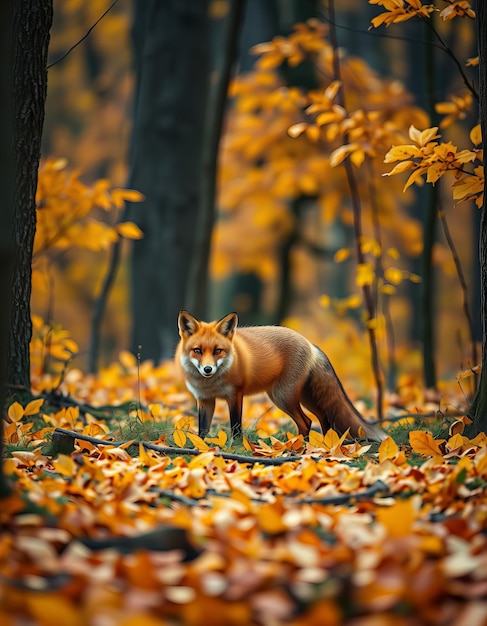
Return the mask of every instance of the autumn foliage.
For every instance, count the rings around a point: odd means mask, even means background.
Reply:
[[[255,46],[255,71],[236,78],[231,88],[232,104],[221,146],[218,201],[220,216],[213,238],[211,273],[217,287],[236,274],[255,274],[263,285],[263,312],[273,310],[282,269],[282,245],[292,240],[294,304],[286,313],[286,323],[329,347],[353,401],[370,421],[376,418],[367,335],[377,343],[381,378],[399,362],[396,384],[384,394],[384,426],[389,436],[379,445],[313,429],[307,440],[295,433],[295,425],[262,396],[244,400],[244,441],[232,441],[224,403],[217,402],[215,425],[205,440],[196,435],[196,410],[170,362],[154,363],[124,350],[96,374],[85,374],[79,363],[87,341],[75,323],[69,330],[55,320],[59,299],[67,302],[73,316],[72,296],[86,311],[96,296],[109,253],[117,242],[145,235],[123,215],[125,203],[143,200],[138,191],[119,188],[92,173],[87,179],[63,159],[45,159],[39,172],[36,236],[33,259],[33,335],[31,343],[31,390],[12,388],[5,411],[3,471],[13,489],[0,503],[0,624],[162,626],[217,624],[223,626],[475,626],[487,623],[487,436],[465,437],[469,383],[479,370],[475,362],[427,392],[418,378],[417,355],[407,342],[409,321],[404,290],[422,280],[414,265],[423,247],[421,222],[409,212],[417,186],[440,183],[455,212],[472,205],[482,207],[484,180],[482,140],[478,123],[462,134],[457,123],[470,117],[476,101],[475,89],[468,88],[435,106],[442,120],[434,125],[401,82],[381,76],[364,61],[332,45],[329,25],[315,19],[296,26],[291,34]],[[378,11],[369,28],[388,28],[412,20],[471,21],[476,18],[469,2],[448,0],[441,6],[416,0],[368,0]],[[128,19],[118,13],[111,26],[104,24],[96,42],[124,78],[116,88],[124,93],[129,84],[112,45]],[[308,62],[316,69],[316,85],[308,90],[285,79],[283,68],[296,68]],[[107,155],[97,120],[95,138],[85,137],[101,170]],[[323,288],[316,257],[325,257],[340,289]],[[435,252],[438,265],[451,269],[450,251],[440,243]],[[91,105],[86,93],[73,104],[73,117]],[[68,148],[66,130],[58,128],[52,143]],[[79,147],[71,153],[74,163],[89,164]],[[118,157],[107,169],[118,179],[122,167]],[[62,10],[76,13],[83,4],[72,0]],[[120,320],[113,315],[112,332],[120,334]],[[103,116],[111,133],[110,110],[107,104]],[[362,231],[357,232],[357,200]],[[114,304],[123,310],[123,293]]]

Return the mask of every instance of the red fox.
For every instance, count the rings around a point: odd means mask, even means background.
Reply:
[[[302,405],[317,417],[324,434],[330,427],[342,434],[349,428],[351,436],[359,437],[361,428],[369,439],[380,441],[387,437],[384,431],[366,422],[352,404],[326,355],[318,348],[297,332],[285,327],[271,326],[237,327],[238,318],[236,313],[231,313],[219,320],[207,323],[198,320],[186,311],[181,311],[178,320],[180,339],[175,356],[176,364],[182,367],[186,385],[197,401],[200,438],[206,436],[209,431],[215,407],[215,398],[224,398],[228,404],[233,437],[242,437],[242,404],[244,395],[251,395],[265,391],[273,403],[292,418],[303,436],[308,436],[312,422],[310,417],[303,412]]]

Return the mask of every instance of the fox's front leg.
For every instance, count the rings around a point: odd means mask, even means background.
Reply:
[[[236,438],[242,438],[242,415],[243,395],[242,391],[237,390],[234,395],[227,400],[229,409],[230,420],[232,436]]]
[[[198,409],[198,433],[201,438],[204,438],[208,433],[210,429],[211,423],[213,417],[215,406],[215,399],[198,399],[197,403]]]

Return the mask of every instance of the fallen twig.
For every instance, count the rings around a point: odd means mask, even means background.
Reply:
[[[119,447],[131,443],[135,445],[143,444],[144,448],[164,454],[189,455],[198,455],[202,451],[194,448],[183,448],[166,446],[162,446],[148,442],[136,440],[132,442],[128,441],[122,441],[104,440],[61,428],[55,428],[53,432],[52,445],[52,454],[54,455],[59,453],[68,454],[74,450],[74,440],[86,441],[95,445]],[[229,460],[233,460],[244,463],[270,465],[279,465],[288,462],[299,461],[303,457],[297,455],[276,458],[262,457],[253,457],[213,450],[214,455]]]

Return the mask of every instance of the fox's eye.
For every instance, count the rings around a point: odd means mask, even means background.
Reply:
[[[196,347],[192,349],[195,354],[202,354],[202,352],[201,348],[197,347]]]
[[[216,355],[220,355],[223,351],[223,349],[221,348],[215,348],[213,353],[216,357]]]

